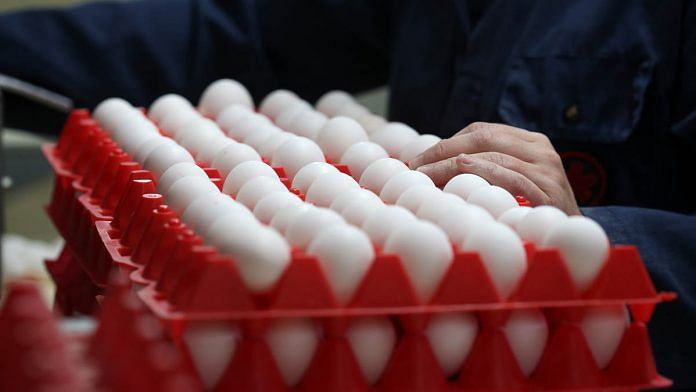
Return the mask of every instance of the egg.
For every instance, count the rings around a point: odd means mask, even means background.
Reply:
[[[338,116],[327,121],[320,131],[316,139],[318,144],[328,159],[337,163],[345,151],[351,146],[356,143],[368,141],[367,135],[360,125],[353,119],[346,117]]]
[[[320,112],[310,110],[303,111],[289,122],[287,129],[290,132],[299,136],[306,137],[313,140],[317,140],[317,137],[328,120],[326,116]]]
[[[478,332],[478,322],[476,317],[471,313],[460,312],[462,313],[438,313],[433,315],[429,321],[425,333],[431,347],[440,367],[443,371],[446,377],[454,376],[459,370],[470,351],[472,347]]]
[[[230,138],[223,135],[216,136],[200,149],[199,150],[196,156],[196,160],[210,166],[215,158],[216,155],[225,148],[231,145],[238,144],[237,142]]]
[[[486,268],[501,298],[506,299],[512,294],[525,274],[527,267],[526,253],[522,241],[516,233],[504,224],[493,222],[481,225],[470,231],[464,240],[459,246],[462,250],[473,251],[477,252]]]
[[[177,135],[179,131],[184,132],[186,124],[192,121],[202,117],[193,109],[188,110],[181,110],[170,113],[165,116],[159,123],[159,127],[170,135],[174,138],[176,134]]]
[[[151,119],[159,123],[159,122],[172,113],[183,110],[193,110],[194,108],[188,100],[181,96],[176,94],[165,94],[154,101],[149,108],[148,115]]]
[[[175,181],[169,188],[168,193],[164,195],[167,203],[173,211],[180,215],[181,215],[188,206],[198,197],[204,194],[211,193],[219,193],[219,189],[207,178],[203,178],[198,176],[187,176]]]
[[[380,193],[380,197],[385,203],[394,204],[403,193],[410,188],[417,185],[428,185],[434,187],[436,186],[429,177],[423,173],[416,171],[408,170],[397,174],[390,178],[385,184]]]
[[[498,222],[503,223],[510,227],[514,230],[517,230],[517,226],[522,219],[531,211],[531,207],[521,206],[509,209],[498,217]]]
[[[103,130],[109,133],[111,133],[116,120],[125,113],[129,113],[133,110],[135,110],[133,106],[122,98],[108,98],[98,104],[92,112],[92,116],[100,125]]]
[[[333,225],[317,234],[307,247],[307,253],[316,257],[322,266],[334,294],[340,305],[345,305],[350,301],[373,262],[375,255],[372,245],[367,235],[358,228],[348,225]]]
[[[279,128],[274,125],[268,124],[259,127],[254,131],[250,133],[244,138],[243,142],[258,151],[266,140],[272,136],[277,133],[284,132]]]
[[[592,354],[599,368],[603,369],[607,367],[611,361],[621,341],[630,321],[627,310],[624,305],[592,307],[586,308],[585,313],[580,324],[581,329],[584,335]]]
[[[382,117],[378,115],[368,112],[361,114],[355,118],[365,130],[369,134],[373,133],[387,124],[387,121]]]
[[[236,196],[236,200],[241,203],[249,209],[253,210],[257,203],[267,194],[278,191],[288,192],[288,189],[281,183],[279,179],[265,176],[261,176],[259,177],[251,178],[240,188]]]
[[[240,163],[248,161],[261,161],[261,157],[259,155],[253,148],[241,143],[232,144],[222,149],[216,153],[212,162],[211,166],[219,171],[221,178],[226,178],[230,171],[236,167]]]
[[[395,231],[401,228],[419,221],[409,210],[399,206],[386,206],[372,212],[364,221],[361,227],[376,246],[383,247],[388,237]]]
[[[375,143],[369,142],[360,142],[354,144],[348,148],[340,158],[339,162],[348,166],[351,176],[357,180],[359,180],[365,169],[372,163],[380,159],[389,157],[386,151],[382,147]]]
[[[552,227],[566,220],[567,216],[564,212],[557,208],[552,206],[537,206],[530,211],[517,223],[517,231],[522,239],[533,242],[539,245],[543,244],[544,239]]]
[[[429,185],[416,185],[406,190],[397,200],[395,204],[403,207],[415,214],[418,210],[424,201],[438,196],[442,191],[438,188],[433,187]]]
[[[259,107],[259,111],[270,118],[275,119],[286,107],[295,102],[301,99],[294,93],[288,90],[282,89],[278,89],[268,94],[262,101]]]
[[[235,351],[237,342],[240,337],[239,329],[229,321],[189,321],[182,336],[183,341],[201,379],[206,390],[213,390],[224,373]]]
[[[512,311],[503,329],[511,349],[524,375],[529,376],[535,369],[544,351],[549,334],[547,322],[542,312],[536,309],[523,309]]]
[[[161,136],[154,136],[143,143],[139,145],[136,152],[133,157],[133,160],[141,164],[142,165],[149,154],[156,148],[162,144],[169,144],[176,145],[175,141],[169,138]]]
[[[253,113],[242,118],[234,125],[225,130],[228,136],[238,141],[243,141],[248,136],[259,128],[263,126],[274,125],[266,116]]]
[[[282,207],[278,209],[273,217],[270,222],[270,226],[272,227],[280,233],[286,236],[287,229],[290,224],[294,219],[298,215],[314,207],[307,203],[302,203],[298,204],[289,204]]]
[[[202,94],[198,106],[201,113],[206,116],[214,118],[226,107],[233,104],[238,104],[253,108],[253,101],[247,89],[240,83],[234,80],[228,79],[221,79],[214,82],[207,87]]]
[[[262,176],[268,177],[279,180],[279,178],[274,169],[265,163],[258,161],[247,161],[241,163],[231,170],[224,182],[223,188],[222,192],[235,196],[246,182],[254,178]]]
[[[175,164],[183,162],[195,163],[191,154],[179,145],[167,144],[162,144],[152,150],[143,163],[143,167],[147,170],[151,171],[156,178],[160,178],[166,170]]]
[[[216,220],[228,215],[236,216],[239,221],[250,221],[255,224],[254,215],[243,205],[235,201],[227,195],[222,193],[218,193],[219,196],[206,207],[203,208],[199,218],[192,222],[195,232],[202,236],[205,242],[209,243],[212,232],[210,229]],[[188,207],[190,208],[199,200],[197,199]]]
[[[328,173],[339,173],[338,169],[333,165],[323,162],[312,162],[302,167],[295,175],[292,182],[291,187],[297,189],[304,194],[306,194],[309,188],[316,179],[322,175]]]
[[[112,133],[112,139],[126,152],[133,156],[141,145],[148,140],[161,136],[156,128],[153,124],[139,117],[139,115],[130,115],[120,123]]]
[[[347,206],[356,200],[370,200],[378,202],[380,201],[379,197],[372,192],[368,190],[358,188],[356,189],[352,189],[346,192],[342,193],[337,197],[334,200],[329,207],[331,209],[341,214]]]
[[[349,102],[339,107],[335,114],[337,116],[343,116],[348,117],[354,119],[369,112],[369,110],[362,105],[356,102]]]
[[[607,260],[609,253],[609,239],[601,226],[591,219],[583,216],[571,216],[552,226],[544,238],[542,245],[549,247],[557,248],[561,254],[566,265],[577,288],[581,292],[586,291],[592,284]]]
[[[504,189],[500,187],[492,185],[492,186],[478,188],[471,193],[467,199],[467,202],[479,205],[491,213],[496,219],[506,211],[510,209],[518,207],[519,205],[514,196]]]
[[[284,192],[280,191],[271,193],[263,197],[256,205],[253,211],[254,216],[262,223],[269,224],[278,211],[288,205],[295,204],[299,204],[303,203],[301,199],[294,194],[289,192]]]
[[[359,184],[379,195],[386,182],[392,177],[401,172],[408,171],[408,167],[402,162],[392,158],[384,158],[376,161],[367,166],[360,177]]]
[[[466,201],[473,191],[479,188],[486,187],[490,185],[485,179],[474,174],[468,173],[464,173],[455,176],[449,180],[442,190],[445,192],[457,195]]]
[[[328,116],[331,117],[335,116],[339,109],[345,104],[354,102],[353,96],[344,91],[337,90],[333,90],[326,93],[319,98],[315,105],[316,109]]]
[[[314,238],[325,229],[333,226],[346,224],[345,220],[335,212],[327,208],[321,208],[315,207],[296,214],[285,230],[285,235],[290,244],[300,249],[305,249]]]
[[[440,227],[445,231],[452,243],[459,244],[463,243],[471,232],[484,224],[492,223],[496,220],[486,210],[473,204],[462,204],[454,207],[440,216],[436,223]]]
[[[192,229],[199,235],[203,235],[205,233],[197,231],[197,227],[203,214],[205,213],[207,209],[212,208],[222,211],[222,209],[228,209],[229,205],[237,203],[227,195],[222,193],[205,193],[194,199],[186,208],[181,215],[181,221],[185,223],[188,227]],[[229,209],[234,209],[234,207],[229,207]]]
[[[207,180],[208,176],[205,171],[195,164],[190,162],[180,162],[169,167],[162,175],[157,182],[156,187],[158,193],[165,195],[169,192],[169,188],[177,181],[181,178],[185,177],[194,176],[200,177]]]
[[[275,119],[275,124],[284,130],[289,130],[291,123],[295,121],[295,119],[304,114],[313,111],[312,107],[305,101],[300,100],[293,103],[284,109]]]
[[[338,173],[326,173],[316,178],[307,191],[305,200],[308,202],[321,207],[329,207],[331,204],[339,195],[352,189],[358,189],[359,186],[352,177],[340,172]]]
[[[303,318],[293,318],[289,319],[279,319],[273,322],[269,327],[266,333],[266,340],[273,357],[279,369],[285,383],[289,387],[296,385],[302,378],[313,357],[318,344],[319,334],[317,327],[311,319]]]
[[[346,336],[349,342],[353,353],[368,384],[373,385],[378,381],[386,366],[390,358],[396,343],[396,330],[388,317],[375,316],[373,317],[361,317],[352,319],[346,332]]]
[[[367,218],[377,210],[385,207],[384,203],[378,199],[358,199],[351,202],[342,210],[341,214],[347,222],[356,226],[361,226]]]
[[[423,200],[415,214],[418,218],[433,222],[438,222],[441,217],[447,214],[458,206],[467,204],[462,199],[455,195],[442,192],[440,192],[430,197]]]
[[[246,106],[237,104],[233,104],[224,108],[216,118],[216,122],[225,133],[229,135],[232,129],[233,129],[245,118],[254,116],[254,112]]]
[[[370,135],[370,140],[382,146],[388,153],[390,157],[394,158],[398,157],[405,146],[418,137],[418,132],[405,124],[397,122],[391,122],[389,123]]]
[[[451,245],[448,240],[446,235],[440,228],[429,222],[419,221],[401,228],[390,234],[384,246],[384,253],[393,253],[398,254],[421,302],[426,304],[431,299],[452,262],[453,254]]]
[[[176,136],[179,143],[194,155],[196,155],[201,148],[216,136],[224,136],[224,134],[214,121],[204,118],[198,118],[187,124],[185,131],[179,132]]]
[[[278,147],[290,138],[295,136],[288,132],[282,131],[272,135],[261,143],[257,151],[264,158],[270,161]]]
[[[315,162],[325,162],[323,153],[318,145],[310,139],[303,137],[294,137],[287,140],[277,148],[273,155],[272,162],[273,166],[282,166],[288,178],[292,181],[295,175],[301,168],[310,163]]]
[[[442,140],[440,137],[434,135],[428,134],[423,134],[425,135],[420,135],[409,142],[402,148],[401,152],[398,157],[398,159],[404,162],[407,162],[415,158],[426,150]]]

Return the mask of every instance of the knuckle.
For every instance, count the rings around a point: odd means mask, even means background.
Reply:
[[[477,147],[482,148],[486,148],[491,145],[491,142],[494,136],[492,132],[487,128],[476,131],[471,134],[471,139],[473,144]]]

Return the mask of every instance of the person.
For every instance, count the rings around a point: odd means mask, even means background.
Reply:
[[[331,88],[356,92],[388,84],[390,89],[390,120],[405,122],[423,133],[434,133],[447,138],[409,163],[412,168],[426,172],[440,185],[459,172],[471,172],[529,198],[533,203],[555,205],[571,214],[584,214],[600,222],[614,243],[637,244],[658,289],[677,291],[680,300],[659,306],[651,322],[652,341],[659,369],[682,387],[696,387],[696,199],[694,195],[696,143],[696,3],[688,0],[667,2],[594,0],[547,1],[459,0],[446,2],[357,0],[275,1],[154,0],[126,2],[102,2],[68,9],[34,10],[0,16],[0,71],[65,94],[87,108],[110,96],[120,96],[135,104],[146,105],[165,92],[177,92],[194,101],[209,82],[224,77],[234,77],[250,89],[256,102],[275,88],[287,88],[312,101]],[[27,103],[9,99],[7,124],[56,133],[60,124],[47,122]]]

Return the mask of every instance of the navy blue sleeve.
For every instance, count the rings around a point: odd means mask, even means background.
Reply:
[[[372,0],[345,1],[201,0],[142,0],[129,2],[101,2],[65,9],[30,10],[0,16],[0,72],[34,83],[72,98],[78,106],[92,107],[107,96],[122,96],[137,105],[146,105],[165,92],[177,92],[195,102],[204,88],[211,82],[222,77],[235,78],[247,86],[257,102],[268,92],[277,87],[289,88],[311,100],[332,87],[358,91],[386,84],[388,72],[389,3]],[[13,104],[11,100],[7,109],[9,125],[30,125],[39,116],[25,105]]]
[[[675,302],[662,304],[657,307],[649,326],[654,351],[659,369],[667,376],[674,379],[677,387],[696,387],[696,374],[693,369],[696,358],[696,293],[696,215],[686,215],[656,210],[624,207],[595,207],[582,209],[583,214],[595,220],[605,229],[613,244],[631,244],[637,246],[653,281],[658,290],[675,291],[679,297]]]

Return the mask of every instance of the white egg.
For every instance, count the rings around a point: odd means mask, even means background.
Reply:
[[[223,188],[222,192],[235,196],[242,186],[252,179],[257,177],[264,176],[279,180],[279,178],[275,171],[271,166],[259,161],[247,161],[241,163],[231,170],[224,182]]]
[[[539,245],[543,244],[544,239],[553,227],[567,219],[567,215],[558,208],[550,206],[538,206],[529,211],[524,218],[519,221],[517,225],[517,231],[522,239]]]
[[[388,153],[383,148],[377,144],[372,142],[359,142],[349,147],[340,158],[339,162],[348,166],[351,175],[358,181],[365,169],[372,163],[380,159],[389,157]]]
[[[290,138],[295,136],[288,132],[283,131],[274,134],[269,137],[262,142],[258,149],[258,153],[264,158],[270,161],[278,147]]]
[[[442,191],[438,188],[433,187],[429,185],[416,185],[405,191],[399,198],[395,204],[403,207],[415,214],[418,210],[423,202],[432,198],[437,197]]]
[[[419,221],[409,210],[399,206],[386,206],[372,212],[370,216],[364,221],[361,227],[367,234],[376,246],[383,247],[388,237],[395,231],[401,228]]]
[[[189,321],[182,337],[197,371],[206,390],[213,390],[224,373],[235,351],[237,342],[240,337],[239,329],[228,321]]]
[[[532,210],[531,207],[521,206],[509,209],[498,217],[498,222],[506,224],[514,230],[517,230],[517,227],[520,221]]]
[[[170,138],[161,136],[156,136],[151,138],[145,142],[140,145],[137,150],[132,159],[142,165],[149,154],[157,147],[162,144],[171,144],[175,145],[177,143]]]
[[[135,154],[142,143],[152,138],[161,136],[155,126],[150,122],[145,119],[139,114],[132,114],[124,116],[116,126],[112,133],[112,139],[125,151],[131,155]]]
[[[301,199],[294,194],[289,192],[284,192],[274,192],[267,195],[258,202],[253,211],[255,217],[262,223],[269,224],[278,211],[290,204],[298,204],[303,203]]]
[[[561,254],[575,284],[579,291],[584,292],[590,287],[608,259],[610,242],[602,227],[593,220],[583,216],[571,216],[550,228],[543,241],[544,246],[557,248]]]
[[[156,178],[160,178],[165,171],[172,166],[178,163],[184,162],[195,163],[192,155],[182,147],[178,145],[166,144],[162,144],[152,150],[143,163],[143,167],[147,170],[151,171]]]
[[[273,124],[266,116],[253,113],[242,118],[233,126],[232,126],[225,130],[228,136],[238,141],[243,141],[248,136],[262,126],[273,125]]]
[[[305,200],[308,202],[321,207],[329,207],[334,200],[343,193],[353,189],[358,189],[359,187],[358,183],[351,177],[343,173],[337,172],[339,173],[326,173],[316,178],[307,191]]]
[[[587,307],[580,325],[588,345],[597,364],[600,369],[604,369],[611,361],[619,345],[628,326],[630,320],[625,306],[621,305],[615,306]]]
[[[195,110],[191,109],[192,110],[182,110],[173,112],[169,114],[165,117],[159,122],[159,127],[165,131],[174,138],[181,131],[182,133],[185,129],[186,124],[196,119],[201,117]]]
[[[281,183],[279,179],[265,176],[261,176],[259,177],[251,178],[240,188],[236,196],[236,200],[252,211],[257,204],[265,195],[278,191],[288,192],[288,189]]]
[[[354,120],[348,117],[338,116],[327,121],[320,131],[316,139],[318,144],[328,159],[337,163],[345,151],[351,146],[356,143],[368,141],[367,135],[360,125]]]
[[[361,317],[352,320],[346,332],[347,337],[354,355],[368,384],[373,385],[378,381],[386,366],[390,358],[396,343],[396,332],[392,323],[388,317],[376,316],[378,317]]]
[[[282,89],[278,89],[268,94],[261,102],[259,107],[259,111],[270,118],[275,119],[286,107],[295,102],[301,99],[294,93],[288,90]]]
[[[440,227],[446,232],[451,242],[457,244],[461,244],[472,231],[485,224],[494,222],[494,218],[484,209],[473,204],[460,204],[448,210],[446,214],[442,214],[436,223]]]
[[[288,107],[287,107],[276,117],[274,121],[276,125],[285,130],[289,130],[291,123],[295,121],[295,119],[304,114],[313,111],[312,107],[306,101],[300,100],[290,104]]]
[[[214,118],[226,107],[233,104],[238,104],[253,108],[253,101],[247,89],[240,83],[234,80],[228,79],[221,79],[214,82],[207,87],[202,94],[198,106],[201,113],[206,116]]]
[[[164,195],[168,194],[170,187],[182,177],[197,176],[208,180],[208,176],[205,171],[195,164],[190,162],[182,162],[170,166],[160,177],[157,183],[156,189],[159,194]]]
[[[136,110],[130,103],[121,98],[108,98],[98,104],[92,112],[92,116],[99,124],[102,129],[108,133],[112,134],[113,129],[121,116],[133,113],[132,112]]]
[[[243,105],[235,104],[228,106],[217,116],[216,121],[217,123],[224,132],[229,135],[232,129],[236,128],[236,127],[242,120],[246,118],[254,115],[254,112],[249,108]]]
[[[415,214],[420,218],[434,223],[439,221],[443,215],[445,215],[454,209],[458,206],[467,204],[462,199],[455,195],[445,193],[440,191],[439,193],[435,194],[431,197],[423,200]]]
[[[219,193],[220,197],[210,203],[207,207],[203,208],[200,216],[197,221],[191,222],[195,224],[194,231],[203,237],[205,242],[209,244],[212,235],[211,226],[218,220],[225,216],[230,215],[236,216],[239,220],[255,222],[253,214],[243,205],[235,201],[226,194]],[[197,202],[197,198],[189,207]]]
[[[266,341],[287,387],[293,386],[301,380],[314,355],[319,339],[319,332],[315,324],[311,319],[303,318],[297,318],[293,319],[280,319],[272,323],[266,333]]]
[[[360,227],[368,217],[378,210],[385,207],[384,203],[378,199],[358,199],[351,202],[342,210],[341,214],[346,221],[351,224]]]
[[[406,145],[418,137],[418,132],[405,124],[397,122],[391,122],[389,123],[370,135],[370,140],[382,146],[388,153],[390,157],[395,158],[399,156]]]
[[[379,197],[372,192],[361,188],[352,189],[339,195],[339,196],[334,199],[329,208],[341,214],[347,206],[356,200],[371,200],[379,202],[380,201]]]
[[[353,97],[345,91],[337,90],[333,90],[326,93],[320,97],[317,101],[315,105],[316,109],[330,117],[335,116],[338,111],[340,107],[348,103],[354,102]]]
[[[167,203],[173,211],[180,215],[181,215],[188,206],[197,198],[202,195],[209,193],[219,193],[219,189],[207,178],[203,178],[198,176],[190,176],[181,178],[173,183],[169,188],[168,193],[164,195]]]
[[[451,193],[459,196],[466,201],[474,190],[482,187],[486,187],[490,185],[485,179],[474,174],[468,173],[464,173],[455,176],[449,180],[443,189],[444,192]]]
[[[407,162],[415,158],[426,150],[442,140],[440,137],[434,135],[428,134],[423,134],[412,140],[402,148],[401,152],[398,157],[402,162]]]
[[[215,122],[208,119],[202,119],[191,124],[188,132],[183,134],[179,139],[179,143],[190,152],[193,156],[197,156],[202,149],[209,144],[216,144],[218,138],[225,137],[224,133],[220,129]]]
[[[443,371],[446,377],[450,377],[456,374],[462,365],[469,353],[472,347],[478,332],[478,322],[476,317],[471,313],[442,313],[433,315],[429,322],[425,332],[431,347],[440,367]]]
[[[219,151],[214,157],[211,166],[219,171],[221,178],[226,178],[230,171],[236,167],[240,163],[248,161],[261,161],[261,157],[259,155],[253,148],[241,143],[232,144]]]
[[[175,112],[183,110],[193,110],[194,108],[188,100],[181,96],[176,94],[165,94],[154,101],[149,108],[148,115],[151,119],[159,123],[166,117]]]
[[[277,133],[283,132],[281,129],[271,124],[267,124],[259,127],[252,132],[247,135],[243,142],[258,151],[266,140]]]
[[[358,228],[348,225],[333,225],[319,232],[309,244],[307,248],[307,253],[316,256],[322,266],[338,302],[342,305],[347,304],[353,296],[373,262],[375,255],[372,245],[367,235]]]
[[[297,189],[304,194],[306,194],[309,188],[316,179],[322,175],[328,173],[339,173],[338,169],[333,165],[323,162],[312,162],[302,167],[295,175],[292,182],[291,187]]]
[[[390,178],[385,184],[380,193],[380,197],[385,203],[394,204],[405,191],[414,186],[421,185],[428,185],[434,187],[436,186],[429,177],[423,173],[416,171],[408,170],[397,174]]]
[[[386,182],[392,177],[401,172],[408,171],[408,167],[401,161],[391,158],[384,158],[376,161],[367,166],[360,177],[359,184],[379,195]]]
[[[355,118],[365,130],[369,134],[373,133],[387,124],[387,121],[382,117],[378,115],[371,113],[367,112],[360,115]]]
[[[204,234],[195,230],[204,212],[209,208],[218,208],[219,205],[227,205],[235,203],[228,195],[221,193],[207,193],[199,196],[190,203],[181,215],[181,221],[185,223],[189,228],[193,229],[199,234]]]
[[[218,135],[220,136],[216,136],[200,149],[199,150],[196,156],[196,160],[210,166],[215,158],[216,155],[225,148],[231,145],[237,144],[239,143],[230,138],[223,135]]]
[[[516,201],[515,197],[506,190],[497,186],[480,187],[472,192],[467,199],[467,202],[479,205],[491,213],[496,219],[506,211],[513,208],[519,207],[519,203]]]
[[[505,299],[509,297],[516,288],[526,272],[527,266],[526,253],[522,241],[514,231],[505,225],[496,222],[492,222],[481,225],[470,231],[463,242],[459,244],[460,249],[477,252],[485,266],[500,296]]]
[[[362,105],[356,102],[349,102],[339,107],[339,108],[336,112],[335,116],[343,116],[355,119],[364,114],[369,113],[369,110]]]
[[[286,235],[288,226],[289,226],[296,216],[314,207],[307,203],[302,203],[298,204],[289,204],[284,206],[277,210],[270,222],[270,226],[272,227],[280,233]]]
[[[294,246],[300,249],[305,249],[316,236],[330,227],[337,225],[346,225],[345,220],[339,215],[333,211],[327,208],[319,208],[315,207],[306,210],[294,216],[294,217],[287,227],[285,234],[289,242]]]
[[[299,136],[306,137],[313,140],[317,140],[317,137],[328,120],[326,116],[320,112],[310,110],[303,111],[289,122],[287,129],[290,132]]]
[[[445,233],[438,227],[428,222],[419,221],[399,229],[392,233],[388,238],[384,246],[384,253],[394,253],[400,256],[401,261],[407,272],[421,303],[427,303],[431,299],[452,262],[453,254],[451,245]]]
[[[529,376],[536,367],[544,351],[549,334],[547,322],[542,312],[536,309],[523,309],[512,311],[503,329],[511,349],[524,375]]]
[[[323,153],[318,145],[310,139],[303,137],[294,137],[287,140],[277,148],[273,156],[272,162],[273,166],[282,166],[288,178],[292,181],[296,173],[303,167],[312,162],[325,162]]]

